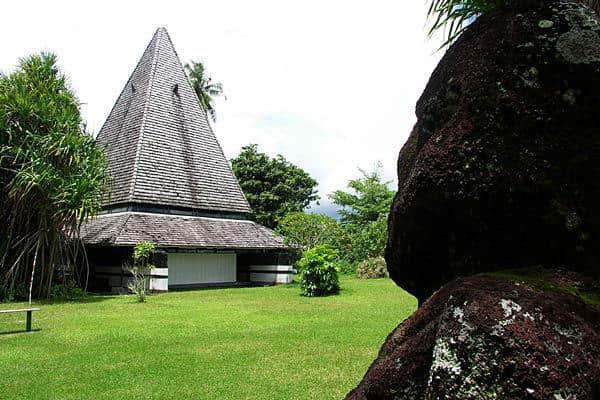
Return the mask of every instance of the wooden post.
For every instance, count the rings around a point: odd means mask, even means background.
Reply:
[[[26,328],[26,332],[30,332],[32,327],[32,311],[27,311]]]

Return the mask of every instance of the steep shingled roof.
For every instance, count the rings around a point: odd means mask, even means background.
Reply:
[[[164,28],[159,28],[156,32],[120,95],[96,139],[106,149],[111,182],[110,197],[105,198],[104,207],[128,204],[142,204],[210,211],[249,213],[250,208],[215,136],[188,80],[168,34]]]

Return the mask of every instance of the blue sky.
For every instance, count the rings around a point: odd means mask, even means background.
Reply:
[[[327,198],[328,193],[345,187],[348,180],[359,176],[358,168],[369,169],[379,160],[383,165],[384,178],[395,183],[397,154],[415,122],[414,106],[441,54],[436,51],[442,38],[426,39],[426,1],[262,1],[145,1],[55,2],[12,1],[3,5],[3,15],[11,15],[0,26],[3,41],[0,53],[0,70],[6,72],[14,68],[18,58],[40,50],[54,51],[83,104],[82,111],[90,129],[97,132],[155,30],[160,26],[166,26],[183,63],[191,59],[203,61],[212,77],[224,84],[227,100],[221,99],[216,103],[218,118],[214,130],[228,158],[234,157],[245,144],[254,143],[271,155],[280,154],[307,171],[319,182],[321,205],[312,208],[317,211],[331,213],[333,209]]]

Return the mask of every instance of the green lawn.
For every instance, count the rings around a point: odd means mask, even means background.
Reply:
[[[167,293],[150,297],[146,304],[137,304],[132,296],[92,297],[80,302],[41,305],[42,311],[34,313],[34,328],[41,329],[33,334],[9,333],[24,328],[25,314],[0,314],[0,399],[164,399],[340,399],[357,384],[376,355],[387,334],[416,308],[416,300],[387,279],[369,280],[341,277],[341,294],[323,298],[306,298],[299,296],[299,288],[295,285],[260,288],[205,290]],[[24,304],[0,304],[1,309],[18,307]]]

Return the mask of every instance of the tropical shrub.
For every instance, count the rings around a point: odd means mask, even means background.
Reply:
[[[384,257],[372,257],[374,258],[369,258],[359,263],[356,270],[356,274],[358,278],[364,279],[368,279],[389,277],[389,275]]]
[[[23,301],[27,300],[28,296],[28,286],[24,282],[20,282],[22,283],[15,284],[12,288],[8,286],[0,286],[0,302],[4,302]]]
[[[128,285],[129,290],[135,294],[138,302],[142,303],[146,300],[148,288],[148,273],[155,267],[150,261],[152,256],[156,253],[156,248],[154,244],[149,242],[144,241],[137,244],[134,249],[133,254],[133,265],[127,268],[131,272],[133,276]]]
[[[338,272],[338,273],[347,275],[350,274],[354,274],[356,269],[356,264],[344,258],[342,258],[338,257],[338,258],[335,262],[335,267]]]
[[[304,296],[322,296],[336,293],[340,290],[338,275],[334,263],[337,256],[337,251],[328,245],[321,245],[304,252],[303,256],[298,263],[301,270],[299,279],[300,281],[301,294]]]
[[[6,75],[0,74],[0,205],[0,284],[12,292],[19,285],[25,283],[29,292],[43,297],[48,296],[57,265],[63,266],[74,274],[76,280],[85,283],[86,271],[77,276],[78,269],[74,268],[74,260],[86,260],[78,234],[81,224],[100,210],[102,193],[107,179],[104,153],[91,136],[85,132],[77,98],[68,85],[67,79],[56,66],[56,56],[49,54],[40,54],[23,59],[15,71]]]
[[[67,283],[55,285],[52,286],[49,293],[49,298],[55,300],[71,300],[80,299],[85,297],[85,292],[72,281],[68,281]]]
[[[351,261],[357,263],[370,258],[384,256],[385,247],[387,242],[387,220],[386,216],[381,216],[378,220],[365,223],[363,226],[353,227],[348,227],[351,246],[349,250],[348,256]]]

